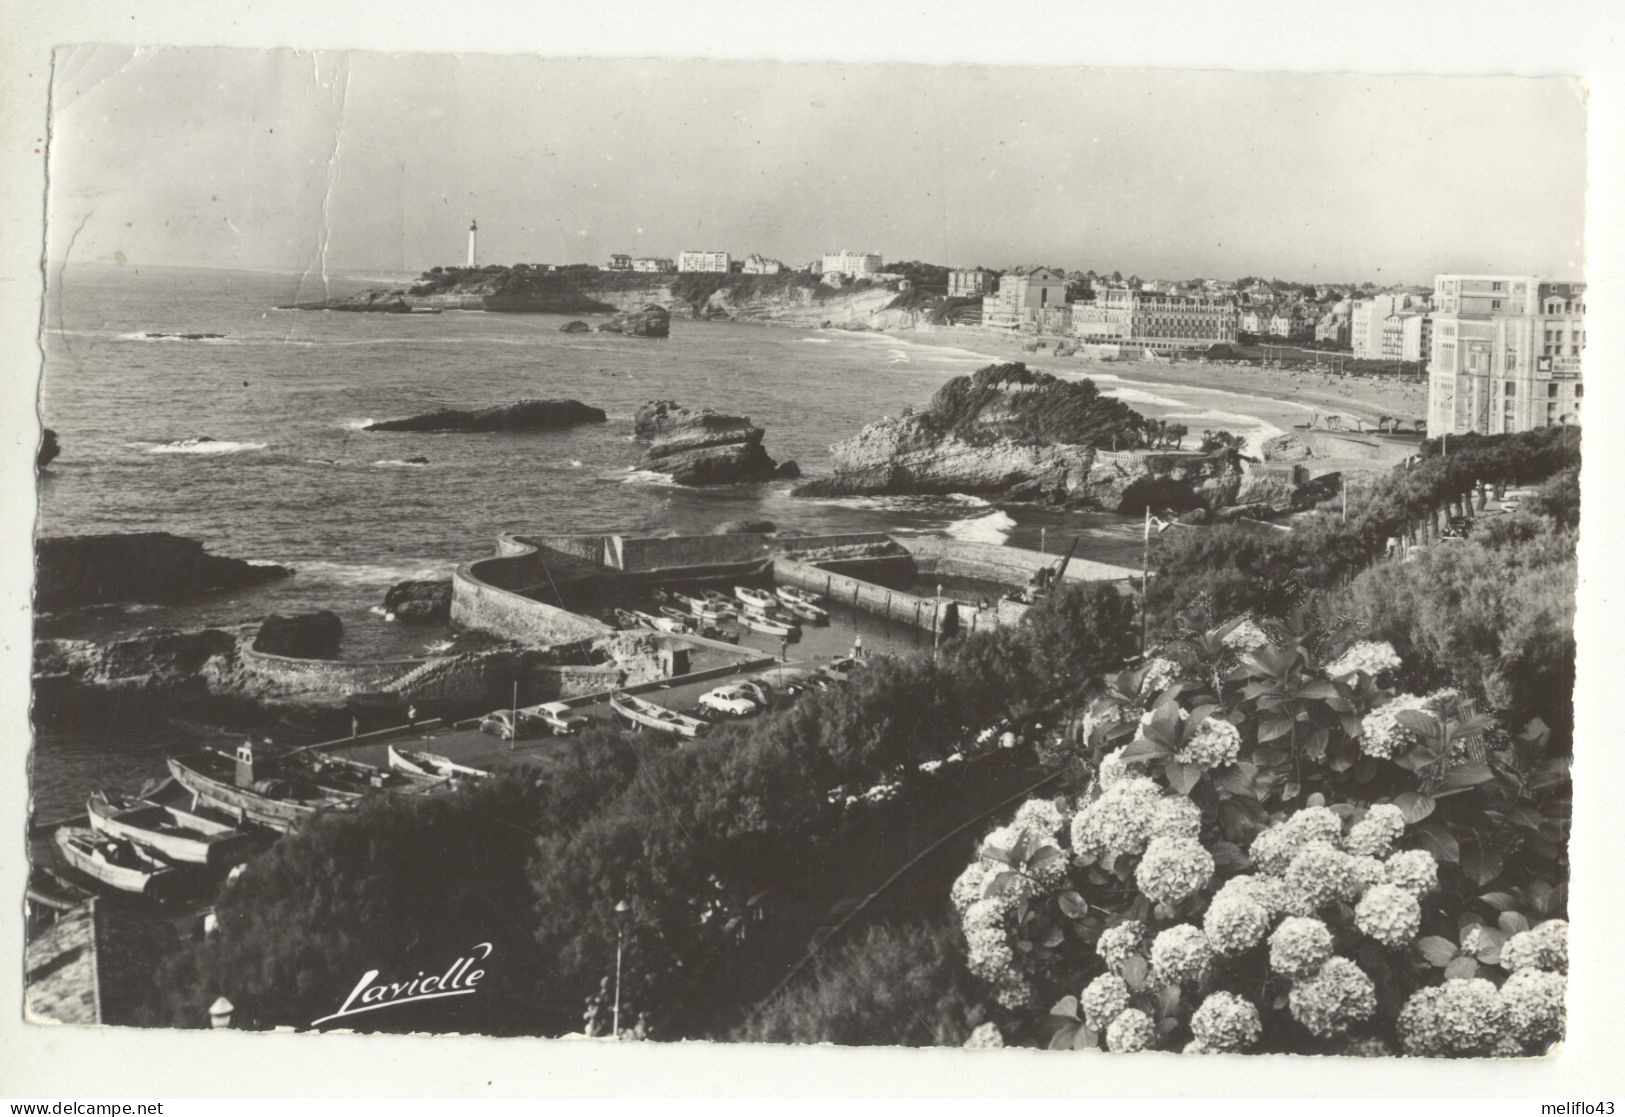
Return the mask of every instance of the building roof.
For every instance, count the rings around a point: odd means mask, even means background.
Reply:
[[[146,987],[146,983],[173,934],[166,926],[94,898],[68,911],[26,945],[25,1017],[30,1020],[74,1024],[124,1024],[132,1022]]]

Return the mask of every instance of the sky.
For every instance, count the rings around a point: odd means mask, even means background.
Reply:
[[[1584,276],[1585,114],[1583,91],[1568,79],[1269,74],[1184,71],[540,59],[514,56],[72,47],[56,53],[49,141],[48,259],[85,264],[183,265],[322,273],[398,273],[463,262],[469,220],[479,220],[482,263],[604,262],[612,252],[675,257],[683,248],[762,253],[797,265],[842,248],[956,266],[1037,264],[1165,278],[1275,276],[1309,282],[1429,283],[1439,271]]]

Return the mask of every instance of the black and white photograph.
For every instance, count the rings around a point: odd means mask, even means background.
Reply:
[[[39,353],[29,666],[25,919],[24,1025],[305,1037],[306,1048],[414,1036],[860,1048],[1025,1049],[1046,1059],[1149,1054],[1350,1059],[1560,1061],[1569,999],[1572,771],[1608,742],[1576,731],[1577,644],[1584,433],[1613,420],[1586,406],[1588,93],[1579,76],[897,63],[109,43],[60,43],[33,77],[48,84]],[[1147,1063],[1191,1091],[1202,1060]],[[1021,1055],[965,1051],[979,1073]]]

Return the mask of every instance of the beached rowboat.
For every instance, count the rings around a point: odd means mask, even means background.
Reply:
[[[412,775],[440,779],[473,778],[488,778],[492,773],[457,763],[442,755],[391,745],[387,749],[388,763],[392,769]]]
[[[611,708],[617,713],[632,724],[687,738],[696,737],[704,727],[704,723],[698,719],[684,715],[631,695],[613,694],[610,699]]]
[[[91,793],[87,802],[88,817],[93,829],[113,839],[131,842],[143,850],[150,850],[171,861],[205,865],[220,865],[245,856],[254,840],[252,835],[230,825],[181,808],[103,791]]]
[[[101,883],[124,892],[141,895],[160,895],[174,878],[174,868],[142,853],[133,843],[112,839],[87,828],[64,826],[55,831],[54,840],[63,861],[77,871]]]

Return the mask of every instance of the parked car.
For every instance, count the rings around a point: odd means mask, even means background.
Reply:
[[[742,687],[737,685],[729,685],[716,688],[703,694],[697,702],[702,709],[735,717],[743,717],[756,712],[759,707],[755,701],[749,697]]]
[[[479,727],[482,732],[496,736],[503,740],[516,740],[512,711],[504,709],[491,712],[481,719]],[[531,736],[537,734],[537,727],[532,719],[520,716],[518,737]]]
[[[560,702],[552,702],[543,704],[532,711],[525,712],[547,732],[555,736],[565,736],[577,734],[591,725],[591,719],[572,710],[567,704]]]

